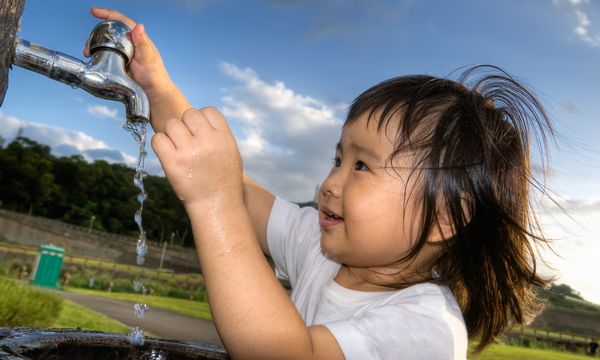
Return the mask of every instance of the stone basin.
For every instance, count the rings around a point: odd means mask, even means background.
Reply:
[[[132,346],[129,341],[127,335],[74,329],[49,329],[13,328],[0,328],[0,359],[7,360],[28,359],[35,360],[39,359],[50,360],[74,359],[83,360],[117,359],[122,360],[130,359],[134,360],[181,360],[230,359],[222,347],[206,344],[150,338],[146,338],[143,346]]]

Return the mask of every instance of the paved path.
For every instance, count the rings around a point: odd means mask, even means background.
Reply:
[[[144,331],[157,337],[164,339],[199,342],[218,345],[222,345],[215,328],[212,322],[197,318],[183,315],[169,311],[151,307],[144,317],[141,321],[141,326]],[[104,314],[129,326],[139,326],[140,321],[135,317],[133,307],[134,303],[97,296],[80,294],[61,291],[58,294],[64,298],[97,312]]]

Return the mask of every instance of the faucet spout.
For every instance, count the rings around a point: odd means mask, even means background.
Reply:
[[[80,87],[89,93],[97,97],[109,100],[119,101],[125,104],[126,112],[126,117],[128,121],[149,121],[150,109],[148,99],[146,95],[139,85],[130,78],[125,71],[126,65],[124,57],[115,54],[108,51],[98,51],[92,54],[91,60],[87,66],[87,70],[83,75],[83,80]]]
[[[92,57],[87,63],[68,55],[33,44],[26,40],[16,38],[13,61],[14,65],[39,73],[50,78],[67,84],[74,88],[79,87],[96,97],[110,100],[119,101],[125,104],[127,121],[133,122],[148,121],[150,117],[150,108],[148,99],[142,88],[128,76],[126,71],[128,63],[133,55],[133,46],[126,36],[129,28],[122,23],[113,21],[105,21],[96,26],[89,38],[88,44]]]

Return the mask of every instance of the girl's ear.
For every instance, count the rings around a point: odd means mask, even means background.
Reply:
[[[451,238],[455,235],[456,231],[455,226],[455,218],[454,220],[446,202],[442,200],[437,208],[436,214],[437,220],[432,229],[429,236],[428,243],[432,245],[440,245],[442,242]],[[461,191],[460,199],[463,219],[463,222],[466,226],[470,221],[472,216],[471,209],[471,201],[469,195]]]

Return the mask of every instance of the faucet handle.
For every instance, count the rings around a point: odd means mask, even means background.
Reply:
[[[124,56],[126,60],[126,64],[128,65],[134,54],[134,46],[127,34],[132,30],[126,25],[119,21],[103,21],[94,27],[87,42],[89,51],[92,55],[96,51],[103,49],[107,49],[116,50]]]

